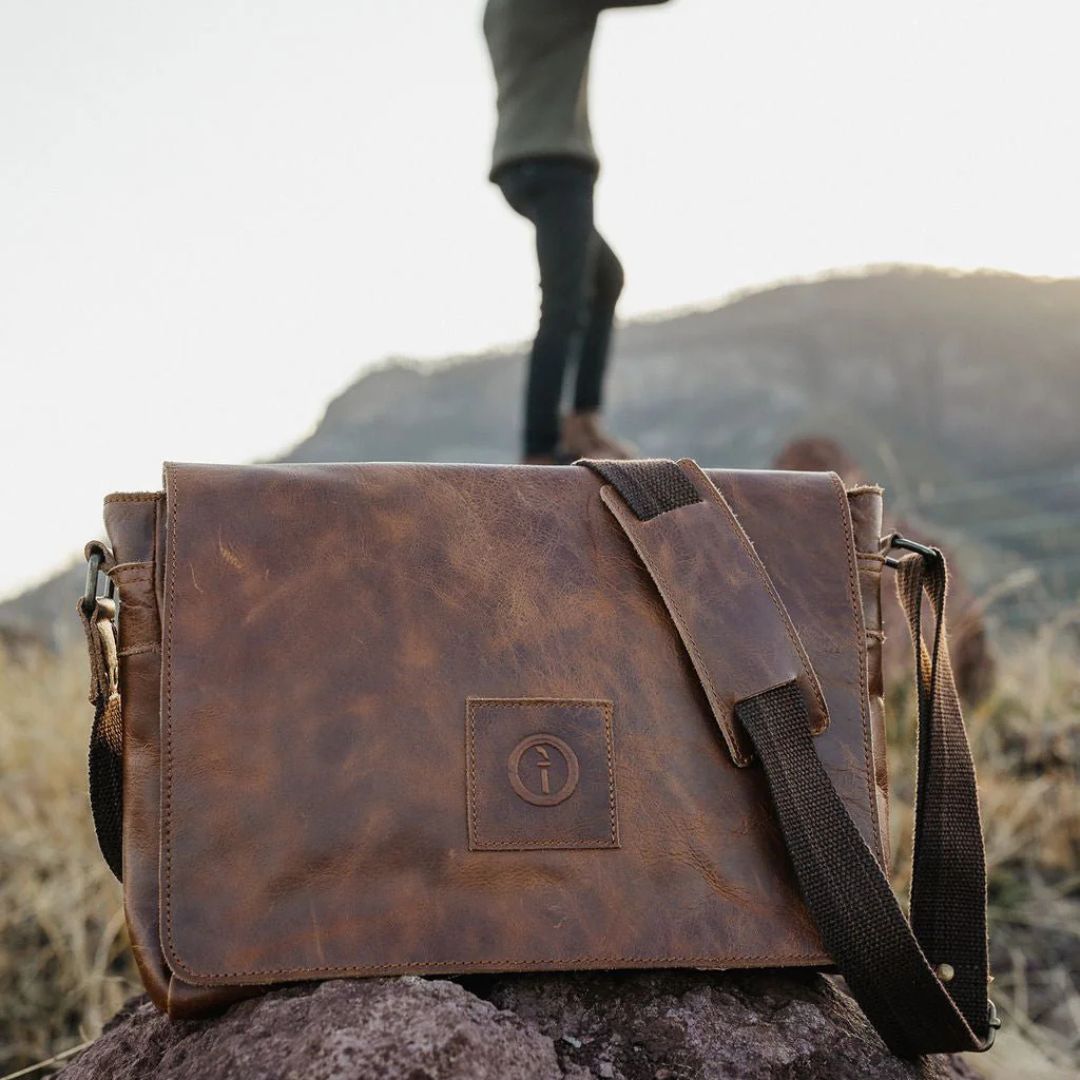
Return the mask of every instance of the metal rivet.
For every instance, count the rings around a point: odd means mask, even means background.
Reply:
[[[952,965],[943,962],[937,966],[936,973],[939,979],[944,983],[948,983],[952,981],[955,976],[955,971]]]

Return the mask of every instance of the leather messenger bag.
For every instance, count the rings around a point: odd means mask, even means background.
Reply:
[[[946,565],[939,551],[881,533],[882,492],[869,486],[846,491],[836,474],[702,470],[692,461],[643,460],[560,467],[399,464],[165,466],[164,493],[111,494],[104,503],[109,545],[89,544],[88,589],[80,604],[92,666],[91,801],[103,855],[123,885],[129,937],[148,994],[173,1017],[200,1016],[271,984],[336,977],[589,969],[811,967],[837,970],[889,1046],[899,1054],[986,1049],[998,1022],[987,996],[984,857],[974,773],[945,644]],[[885,567],[894,569],[918,656],[918,786],[909,923],[889,888],[880,587]]]

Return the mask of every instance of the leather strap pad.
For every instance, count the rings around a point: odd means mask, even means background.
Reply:
[[[696,501],[680,500],[671,508],[642,519],[614,485],[604,485],[600,495],[637,552],[661,596],[691,660],[735,765],[748,766],[754,758],[752,744],[736,718],[736,705],[782,683],[796,682],[807,701],[811,731],[817,735],[828,727],[828,714],[822,690],[795,628],[751,542],[723,496],[693,461],[683,458],[677,466],[699,497]],[[594,470],[607,478],[614,476],[615,463]]]

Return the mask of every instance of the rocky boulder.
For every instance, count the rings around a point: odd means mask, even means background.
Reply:
[[[891,1056],[853,1003],[827,978],[811,973],[743,972],[739,973],[662,972],[534,975],[450,980],[413,977],[328,982],[276,990],[237,1005],[219,1017],[199,1022],[169,1022],[143,998],[133,999],[107,1026],[100,1038],[62,1071],[65,1080],[354,1080],[399,1076],[411,1080],[537,1080],[596,1077],[626,1080],[682,1080],[686,1078],[853,1078],[976,1077],[959,1058],[937,1057],[911,1063]]]

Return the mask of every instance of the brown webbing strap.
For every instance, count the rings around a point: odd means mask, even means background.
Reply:
[[[675,461],[664,459],[643,459],[626,461],[592,460],[581,462],[613,484],[639,520],[648,521],[670,510],[702,502],[702,498],[690,480]]]
[[[998,1021],[987,995],[984,857],[974,772],[947,653],[944,625],[947,574],[941,552],[928,551],[903,558],[898,565],[898,587],[918,650],[919,760],[911,914],[909,925],[884,873],[841,802],[813,746],[806,692],[795,681],[769,686],[736,702],[736,714],[761,764],[801,892],[829,952],[861,1007],[892,1050],[902,1056],[988,1048]],[[614,486],[632,509],[643,485],[654,495],[659,484],[643,481],[642,472],[653,463],[582,462]],[[927,650],[921,635],[921,597],[927,592],[936,617],[933,645]],[[678,515],[687,504],[673,501],[658,513]],[[733,514],[713,519],[743,532]],[[665,462],[662,469],[670,477],[674,462]]]
[[[89,699],[94,708],[94,720],[91,730],[88,759],[89,794],[93,821],[101,853],[113,874],[122,881],[122,825],[123,803],[122,780],[122,754],[123,732],[115,623],[116,607],[112,598],[102,596],[78,602],[77,609],[87,640],[91,674]]]

